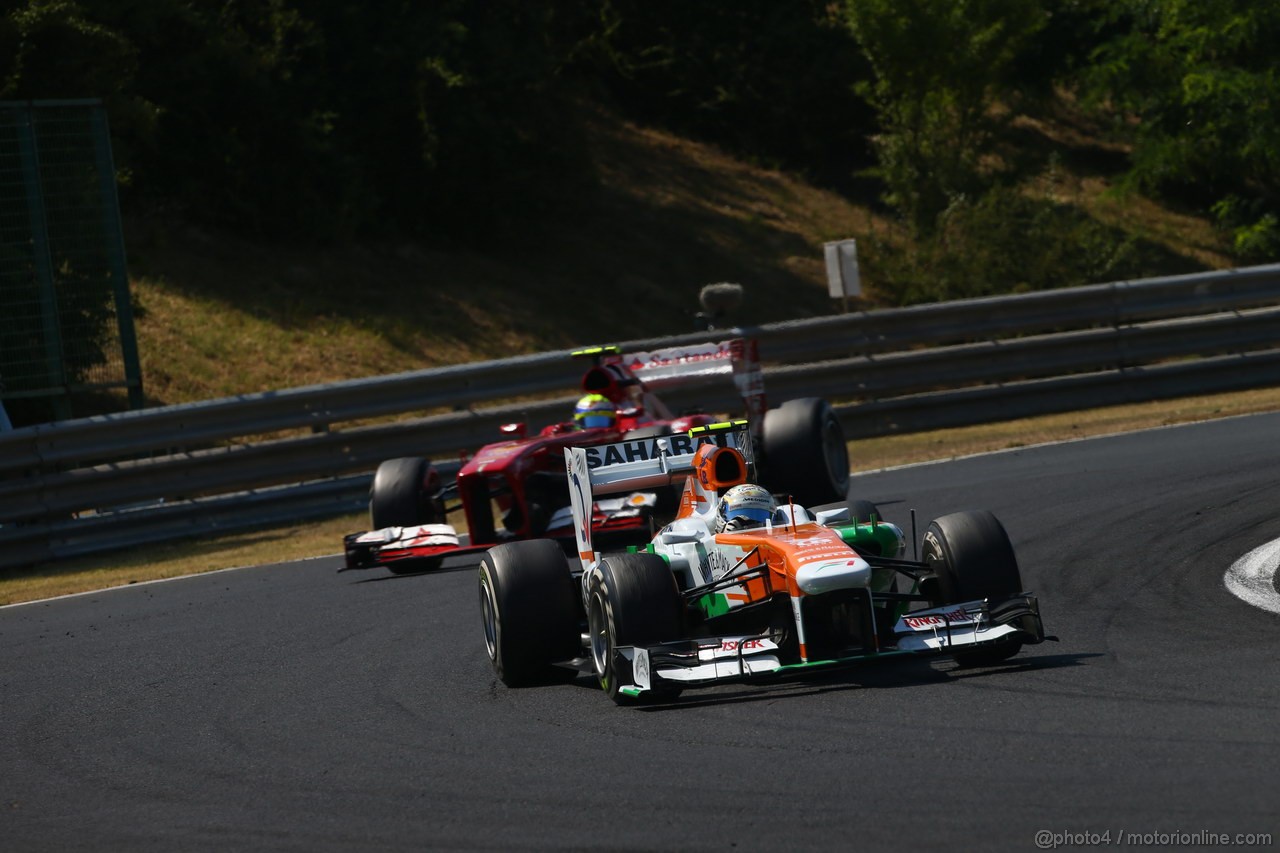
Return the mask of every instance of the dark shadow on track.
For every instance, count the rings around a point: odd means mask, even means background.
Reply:
[[[953,678],[965,678],[993,673],[1012,673],[1080,666],[1088,659],[1108,656],[1104,652],[1091,653],[1052,655],[1024,658],[1015,658],[1003,663],[988,666],[967,668],[957,667],[947,671],[947,675]]]

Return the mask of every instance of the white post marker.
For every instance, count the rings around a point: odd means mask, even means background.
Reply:
[[[1280,614],[1280,596],[1275,587],[1275,576],[1280,564],[1280,540],[1275,540],[1252,550],[1234,563],[1224,575],[1225,586],[1232,594],[1249,604],[1272,613]]]
[[[839,241],[824,243],[824,257],[829,285],[829,293],[832,298],[838,298],[842,300],[843,311],[847,314],[849,297],[858,297],[861,293],[861,283],[857,257],[856,239],[847,239]]]

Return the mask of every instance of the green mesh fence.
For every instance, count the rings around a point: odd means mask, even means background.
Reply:
[[[29,413],[42,411],[31,402],[42,401],[49,417],[59,419],[102,410],[102,392],[122,388],[131,407],[142,406],[141,383],[131,315],[122,236],[105,110],[99,101],[38,101],[34,102],[0,102],[0,384],[0,396],[13,416],[16,407],[35,420]]]

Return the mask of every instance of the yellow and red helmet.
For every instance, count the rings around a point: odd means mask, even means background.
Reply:
[[[587,394],[580,399],[575,407],[574,420],[575,426],[580,429],[611,427],[615,425],[617,420],[616,410],[613,402],[601,394]]]

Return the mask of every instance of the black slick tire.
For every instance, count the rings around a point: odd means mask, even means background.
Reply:
[[[874,516],[877,521],[883,521],[884,517],[875,503],[864,499],[856,499],[848,502],[851,520],[858,524],[870,524]]]
[[[776,494],[787,495],[805,507],[846,500],[849,482],[849,457],[844,432],[830,405],[820,398],[801,398],[787,401],[780,406],[765,413],[762,435],[764,469],[761,473],[762,484]]]
[[[1000,522],[992,513],[984,510],[959,512],[940,517],[930,523],[921,546],[921,559],[933,569],[935,576],[932,598],[937,606],[987,598],[1002,598],[1020,593],[1022,586],[1017,560],[1007,534]],[[955,654],[954,658],[962,666],[978,666],[994,664],[1012,657],[1022,646],[1021,641],[1011,640],[999,645]]]
[[[370,514],[372,526],[375,530],[387,527],[403,527],[444,522],[439,493],[433,491],[429,486],[434,470],[426,458],[397,458],[382,462],[377,469],[370,490]]]
[[[478,573],[481,614],[486,650],[495,673],[508,687],[524,686],[571,678],[574,671],[552,664],[576,658],[581,650],[579,608],[574,600],[577,590],[562,547],[553,540],[530,540],[499,545],[486,552],[481,560]]]
[[[653,554],[615,554],[605,558],[589,579],[587,591],[587,617],[590,655],[594,672],[602,689],[619,705],[636,700],[619,691],[622,685],[614,668],[614,650],[620,646],[640,646],[679,638],[681,633],[681,600],[675,579],[665,560]],[[661,701],[673,698],[680,693],[679,687],[661,687],[643,695],[647,701]]]

